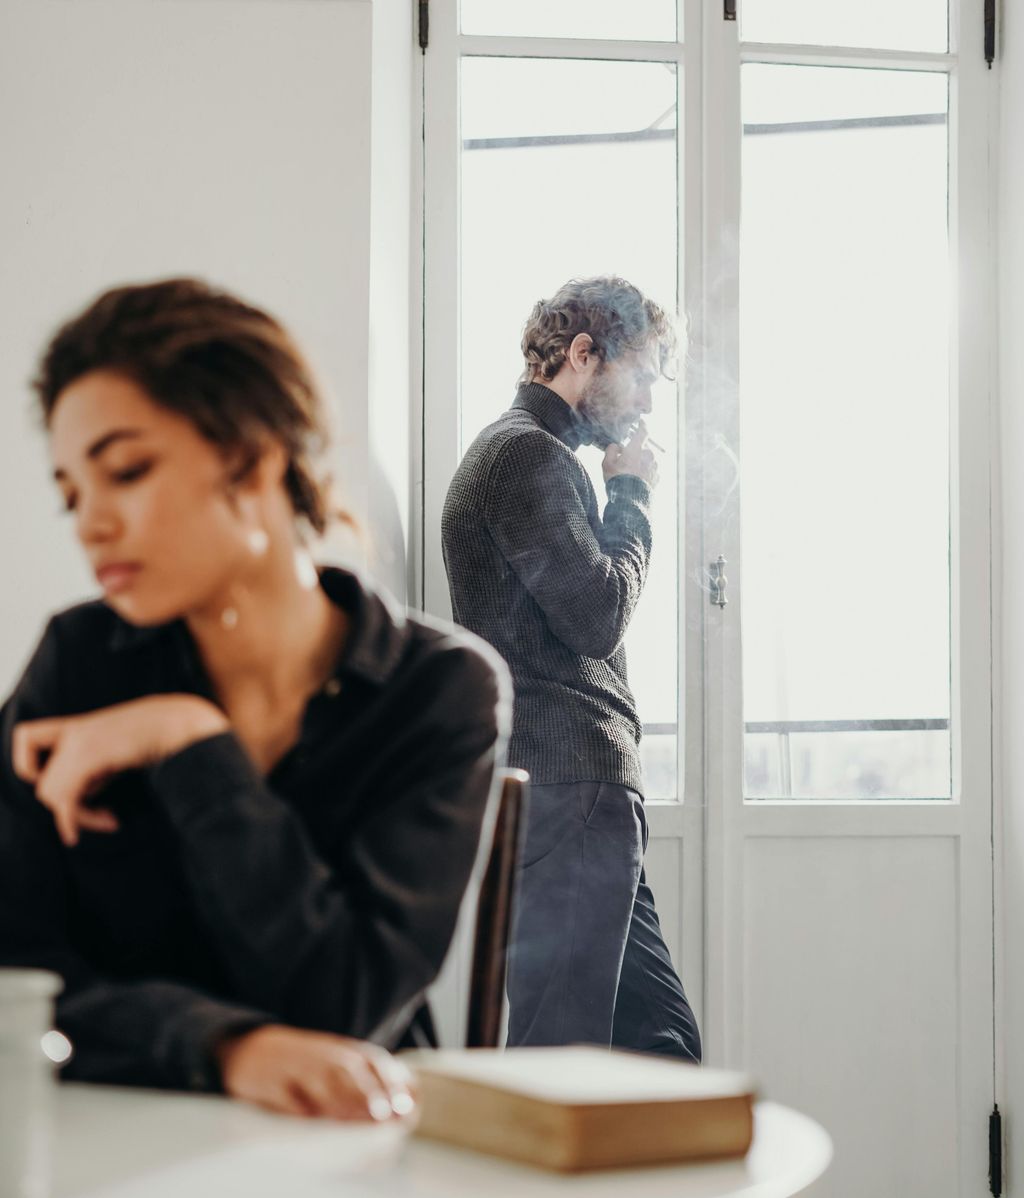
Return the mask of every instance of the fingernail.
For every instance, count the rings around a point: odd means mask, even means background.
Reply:
[[[392,1104],[385,1096],[378,1094],[370,1098],[369,1105],[369,1111],[372,1118],[377,1121],[383,1121],[389,1119],[392,1114]]]
[[[400,1116],[405,1116],[411,1113],[415,1108],[415,1101],[409,1092],[400,1092],[392,1097],[391,1104],[392,1109],[395,1115]]]

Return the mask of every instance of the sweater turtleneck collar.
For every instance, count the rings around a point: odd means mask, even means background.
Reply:
[[[574,451],[581,446],[595,443],[596,439],[589,423],[583,418],[553,390],[541,383],[528,383],[521,386],[512,407],[526,409],[539,418],[549,431]]]

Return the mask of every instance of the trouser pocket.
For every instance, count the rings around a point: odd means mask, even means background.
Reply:
[[[589,824],[597,808],[603,786],[602,783],[594,782],[578,783],[578,803],[580,815],[584,824]]]

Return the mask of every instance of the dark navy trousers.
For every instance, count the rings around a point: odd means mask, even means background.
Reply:
[[[643,861],[648,832],[641,795],[627,788],[611,783],[582,782],[532,786],[525,844],[520,870],[509,966],[509,1046],[588,1043],[701,1061],[699,1030],[662,935],[652,893],[645,880]]]

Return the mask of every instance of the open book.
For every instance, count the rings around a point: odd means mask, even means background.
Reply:
[[[694,1066],[664,1058],[580,1046],[560,1048],[485,1049],[418,1051],[401,1055],[418,1077],[422,1112],[417,1134],[509,1158],[564,1171],[743,1156],[752,1142],[754,1086],[746,1075]]]

